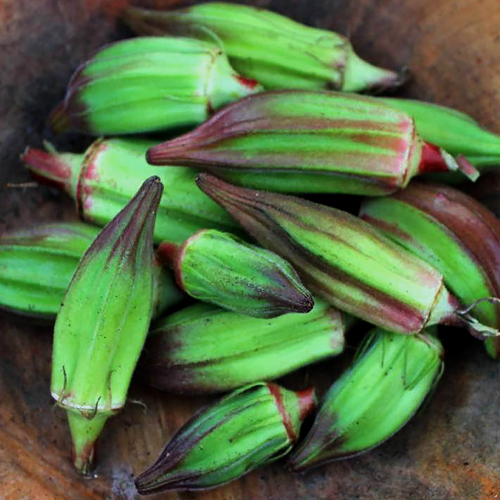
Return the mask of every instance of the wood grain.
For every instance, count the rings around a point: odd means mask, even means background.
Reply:
[[[159,499],[234,500],[324,500],[385,499],[491,500],[500,497],[500,393],[498,389],[500,365],[486,357],[480,344],[459,331],[449,331],[445,336],[446,372],[430,404],[404,429],[385,444],[363,456],[322,467],[305,476],[291,475],[279,463],[255,472],[227,486],[205,493],[172,493],[150,497]],[[153,461],[169,437],[209,398],[190,398],[164,394],[134,383],[126,409],[107,424],[99,445],[97,477],[86,482],[73,472],[69,459],[69,437],[64,415],[54,406],[49,394],[51,330],[19,322],[4,314],[0,318],[0,500],[136,500],[133,477]],[[260,0],[249,3],[281,12],[313,25],[334,29],[350,35],[359,54],[375,63],[395,68],[409,66],[413,75],[403,94],[457,107],[499,133],[500,85],[500,3],[496,0],[415,0],[406,3],[399,0]],[[63,196],[41,187],[7,188],[7,183],[21,183],[30,180],[17,158],[26,144],[40,146],[43,138],[54,140],[45,129],[46,115],[62,96],[67,80],[77,64],[97,46],[126,33],[113,19],[127,0],[0,0],[0,79],[0,231],[40,221],[75,218],[72,203]],[[302,371],[282,382],[292,388],[302,388],[311,381],[323,392],[353,354],[350,350],[345,356]],[[73,136],[56,141],[60,148],[81,148],[85,141]],[[145,0],[136,4],[151,6],[181,6],[182,0]],[[131,400],[141,400],[148,410],[135,403]]]

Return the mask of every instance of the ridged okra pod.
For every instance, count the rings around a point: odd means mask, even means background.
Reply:
[[[372,98],[351,94],[323,91],[284,90],[263,93],[245,98],[222,109],[209,120],[194,130],[149,149],[148,160],[151,164],[185,166],[203,169],[242,186],[281,192],[314,192],[383,195],[405,188],[413,177],[421,173],[459,171],[475,181],[478,173],[463,157],[456,160],[443,150],[422,140],[416,131],[413,119],[407,114]]]
[[[206,304],[195,304],[157,321],[149,335],[137,374],[147,383],[157,388],[171,392],[192,393],[209,393],[226,391],[254,382],[265,380],[270,381],[304,366],[341,353],[344,348],[346,331],[353,322],[352,318],[341,313],[321,299],[315,299],[315,306],[309,313],[303,314],[290,313],[273,319],[254,318]]]
[[[298,438],[302,421],[315,407],[314,388],[293,392],[271,383],[256,383],[237,390],[212,405],[201,410],[190,419],[172,438],[153,465],[137,477],[135,483],[140,494],[152,494],[167,490],[196,490],[212,488],[234,480],[258,467],[276,460],[289,452]]]
[[[85,220],[102,226],[108,223],[126,204],[133,196],[144,180],[150,176],[158,175],[165,187],[165,191],[161,198],[155,228],[155,241],[159,243],[163,241],[181,243],[201,228],[216,228],[230,231],[236,226],[229,216],[215,203],[197,189],[194,180],[197,172],[184,168],[156,169],[147,164],[144,155],[153,142],[137,139],[116,139],[100,139],[94,142],[84,154],[60,153],[28,148],[21,157],[35,179],[65,191],[75,200],[79,215]]]
[[[415,122],[418,133],[425,140],[444,148],[447,152],[453,155],[465,155],[472,164],[482,171],[490,167],[500,166],[500,136],[484,128],[470,116],[451,108],[416,100],[396,98],[381,98],[380,100],[412,116]]]
[[[158,11],[130,8],[124,12],[124,20],[137,34],[158,35],[170,34],[189,36],[217,43],[223,47],[232,65],[243,75],[257,79],[266,89],[294,88],[315,89],[327,88],[353,92],[384,89],[398,86],[404,80],[397,73],[371,65],[358,57],[347,38],[331,31],[309,27],[279,14],[260,8],[221,2],[210,2],[182,9],[169,11]]]
[[[444,370],[443,349],[437,337],[427,332],[413,336],[403,336],[376,328],[371,334],[362,351],[352,365],[331,387],[322,401],[314,423],[305,439],[294,452],[289,461],[290,467],[297,472],[334,460],[351,457],[367,451],[380,444],[389,438],[408,422],[433,390]]]
[[[54,321],[61,305],[63,297],[80,260],[100,231],[98,227],[76,222],[55,222],[10,232],[0,236],[0,308],[27,317],[49,321]],[[167,309],[180,301],[183,295],[175,284],[171,273],[162,266],[155,262],[155,281],[154,316],[164,313]]]
[[[457,299],[444,287],[442,274],[435,268],[385,236],[377,229],[357,217],[342,211],[295,197],[237,187],[220,180],[208,174],[200,174],[197,181],[200,188],[228,211],[260,244],[284,257],[293,265],[308,288],[338,308],[373,324],[400,333],[415,334],[434,324],[458,324],[467,325],[471,332],[486,335],[498,335],[498,331],[481,324],[463,311]]]
[[[500,297],[500,222],[488,209],[472,198],[453,188],[447,186],[415,183],[404,190],[389,197],[365,200],[361,206],[360,217],[375,226],[387,236],[434,266],[442,273],[446,285],[454,295],[465,304],[473,304],[480,299],[490,297]],[[500,308],[498,304],[485,301],[476,305],[473,310],[475,315],[484,324],[494,328],[500,328]],[[500,356],[500,342],[498,338],[491,338],[486,340],[487,349],[490,355],[496,358]]]
[[[217,45],[189,38],[171,37],[141,37],[121,41],[104,46],[78,68],[70,80],[64,100],[54,111],[50,118],[50,124],[57,133],[70,129],[93,135],[116,135],[149,132],[196,125],[203,122],[213,110],[239,98],[261,90],[257,82],[238,75],[230,65],[224,52]]]
[[[250,244],[231,234],[213,230],[201,230],[189,238],[180,246],[162,243],[158,250],[159,254],[172,264],[177,282],[180,288],[193,297],[203,301],[215,304],[232,311],[260,318],[271,318],[288,313],[304,313],[310,311],[314,304],[313,297],[301,282],[296,272],[288,262],[274,253],[255,245]]]
[[[154,289],[154,263],[153,230],[157,207],[162,193],[162,185],[158,177],[152,177],[144,182],[137,194],[127,205],[101,232],[82,258],[72,279],[57,317],[54,332],[51,392],[58,405],[67,412],[73,443],[74,465],[80,473],[88,474],[94,455],[94,445],[107,419],[124,406],[131,377],[143,346],[152,316]]]

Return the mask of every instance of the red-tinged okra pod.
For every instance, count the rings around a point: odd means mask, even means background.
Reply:
[[[348,213],[294,197],[236,187],[207,174],[199,174],[197,181],[199,187],[228,211],[260,244],[287,259],[295,268],[308,288],[340,309],[390,331],[414,334],[433,324],[466,324],[471,332],[482,335],[498,335],[498,331],[482,325],[474,318],[462,311],[460,303],[445,288],[442,275],[438,270],[388,238],[371,225]]]
[[[359,216],[376,227],[387,236],[434,266],[442,273],[446,285],[454,295],[467,305],[488,297],[500,297],[500,221],[483,205],[467,195],[451,187],[440,185],[414,183],[404,190],[389,197],[364,200]],[[481,322],[493,328],[500,328],[500,305],[484,301],[474,307],[473,312]],[[486,346],[489,354],[497,359],[500,355],[500,338],[491,338],[486,340]]]
[[[479,173],[463,157],[456,160],[443,150],[422,140],[417,134],[413,119],[407,114],[372,98],[335,92],[287,90],[263,93],[245,98],[222,109],[209,120],[191,132],[148,149],[148,161],[155,165],[189,166],[207,170],[227,180],[246,187],[283,192],[313,192],[385,195],[403,188],[418,174],[459,170],[474,181]]]

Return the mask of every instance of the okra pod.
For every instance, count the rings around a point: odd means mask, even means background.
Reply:
[[[385,195],[406,187],[415,175],[432,172],[459,171],[474,181],[479,173],[463,158],[455,159],[442,149],[421,139],[416,131],[413,119],[407,114],[372,98],[351,94],[323,91],[286,90],[263,93],[245,98],[222,109],[209,120],[191,132],[148,149],[147,157],[150,164],[183,166],[200,168],[242,186],[273,191],[305,193],[310,192]]]
[[[84,154],[60,153],[28,148],[21,157],[36,180],[67,192],[75,201],[79,216],[89,222],[102,226],[108,223],[131,199],[144,180],[150,176],[158,175],[165,186],[165,191],[161,198],[155,229],[155,239],[157,243],[164,242],[181,243],[198,230],[204,228],[215,228],[232,232],[236,226],[229,216],[215,203],[197,189],[194,180],[197,173],[192,169],[174,168],[161,170],[150,166],[145,160],[145,153],[153,143],[147,140],[135,139],[106,139],[102,138],[92,143]]]

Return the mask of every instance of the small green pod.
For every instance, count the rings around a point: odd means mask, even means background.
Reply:
[[[242,99],[225,107],[194,130],[148,149],[147,162],[156,165],[193,167],[205,170],[236,184],[252,188],[289,193],[338,193],[380,196],[405,188],[413,177],[425,173],[458,171],[474,181],[479,174],[465,158],[454,158],[442,149],[421,139],[417,133],[413,119],[407,114],[371,97],[328,91],[281,90],[265,92]]]
[[[202,172],[197,179],[198,186],[228,211],[260,244],[288,260],[295,268],[306,286],[314,293],[338,308],[382,328],[401,333],[414,334],[433,324],[452,324],[467,327],[472,334],[498,336],[500,332],[481,323],[462,309],[459,302],[443,285],[443,277],[438,270],[384,235],[377,229],[359,218],[337,209],[291,196],[242,188],[227,183]]]
[[[228,311],[206,304],[195,304],[156,322],[148,337],[138,370],[139,375],[147,384],[165,391],[195,394],[220,392],[237,388],[253,382],[273,380],[304,366],[341,353],[344,348],[346,332],[353,322],[349,316],[343,314],[319,299],[315,299],[315,307],[307,314],[288,314],[272,319],[260,319]]]
[[[487,130],[468,115],[451,108],[416,100],[395,98],[379,98],[383,102],[408,114],[415,120],[417,131],[423,139],[443,148],[452,155],[465,155],[470,162],[482,172],[489,167],[500,166],[500,135]]]
[[[30,318],[48,321],[54,321],[61,305],[65,293],[80,260],[100,231],[97,227],[77,222],[59,222],[43,224],[35,227],[13,231],[0,236],[0,308]],[[162,266],[155,264],[155,283],[154,316],[162,314],[182,299],[183,295],[175,284],[171,273]]]
[[[70,283],[57,317],[54,332],[52,367],[51,394],[59,406],[66,410],[72,435],[74,464],[77,470],[85,475],[89,473],[94,454],[94,445],[107,419],[124,406],[130,381],[148,332],[153,310],[154,286],[154,262],[153,231],[156,212],[163,187],[158,177],[152,177],[144,182],[137,194],[117,216],[102,230],[82,258]]]
[[[170,11],[157,11],[135,8],[126,9],[122,18],[139,35],[162,35],[169,34],[195,37],[222,45],[231,63],[243,76],[257,79],[266,89],[296,88],[311,89],[335,89],[351,92],[386,89],[398,86],[405,80],[395,72],[374,66],[358,57],[347,38],[331,31],[309,27],[279,14],[260,8],[221,2],[209,2],[182,9]]]
[[[435,267],[442,273],[445,283],[452,293],[466,305],[470,305],[483,298],[492,297],[500,297],[500,221],[483,205],[460,191],[448,186],[414,183],[405,190],[389,197],[364,200],[360,210],[360,217],[376,227],[387,236]],[[494,328],[500,328],[500,307],[496,304],[483,302],[474,307],[474,314],[484,324]],[[500,356],[500,338],[491,338],[486,340],[487,352],[496,359]]]
[[[254,245],[249,244],[234,235],[214,230],[201,230],[185,241],[180,247],[166,243],[161,244],[158,250],[159,257],[171,262],[179,287],[189,295],[199,300],[214,304],[238,313],[261,318],[270,318],[293,312],[304,313],[310,311],[315,303],[309,291],[304,287],[295,271],[289,263],[274,253]]]
[[[49,121],[55,132],[74,130],[93,135],[116,135],[149,132],[196,125],[203,122],[212,111],[232,101],[261,90],[256,81],[243,78],[234,71],[222,50],[217,45],[193,39],[172,37],[141,37],[121,41],[104,46],[76,70],[69,83],[65,98],[52,114]]]
[[[406,424],[432,392],[444,371],[443,348],[436,336],[425,332],[415,336],[403,336],[376,328],[370,335],[360,354],[353,364],[331,387],[323,399],[314,423],[305,439],[290,457],[289,466],[295,471],[300,471],[321,465],[329,461],[351,457],[367,451],[387,440]]]
[[[166,188],[160,202],[155,230],[155,241],[159,243],[165,241],[180,244],[199,229],[206,228],[215,228],[232,232],[237,226],[227,214],[215,203],[197,189],[194,181],[196,174],[194,170],[182,168],[159,169],[149,166],[145,159],[146,150],[154,144],[150,141],[125,138],[99,139],[92,143],[84,154],[48,152],[28,147],[21,157],[35,179],[67,192],[75,201],[80,218],[103,227],[128,203],[144,180],[150,176],[158,175]]]
[[[236,479],[258,467],[274,461],[288,453],[298,438],[302,421],[315,407],[314,388],[296,392],[289,391],[275,384],[257,383],[240,389],[223,398],[214,404],[201,410],[190,419],[172,438],[153,465],[136,478],[135,483],[140,495],[152,494],[167,490],[198,490],[216,487]]]

